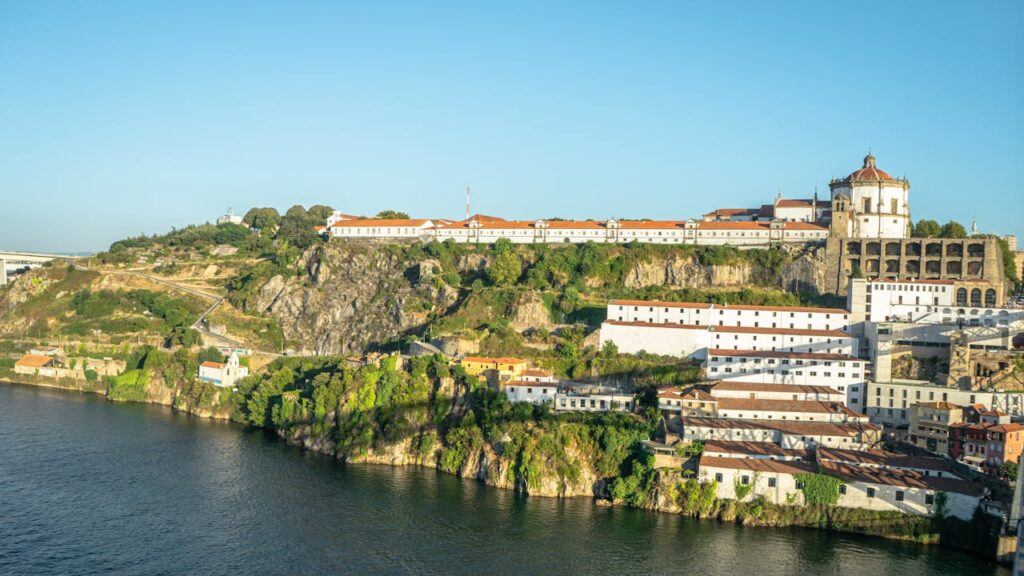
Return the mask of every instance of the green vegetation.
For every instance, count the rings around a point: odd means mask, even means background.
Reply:
[[[915,238],[934,238],[940,236],[942,228],[935,220],[930,220],[922,219],[912,226],[911,236]]]
[[[795,474],[795,479],[800,484],[802,492],[804,496],[804,501],[807,505],[818,506],[834,506],[838,501],[840,494],[840,486],[842,482],[840,479],[820,473]]]
[[[407,213],[388,209],[380,212],[374,217],[377,219],[409,219],[409,215]]]
[[[967,232],[963,225],[954,221],[950,221],[942,226],[939,235],[942,238],[967,238]]]
[[[118,376],[110,378],[108,392],[108,398],[115,401],[142,402],[146,401],[146,386],[149,384],[150,376],[149,372],[143,369],[129,370]]]

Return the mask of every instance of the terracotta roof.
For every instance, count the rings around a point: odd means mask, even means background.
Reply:
[[[340,220],[331,225],[332,228],[371,227],[419,227],[432,222],[426,219],[354,219],[352,220]]]
[[[702,390],[698,389],[694,389],[689,391],[681,397],[684,399],[703,401],[718,401],[708,393]]]
[[[223,369],[226,364],[209,361],[205,361],[201,363],[201,366],[210,368],[219,369]]]
[[[759,211],[759,209],[753,208],[720,208],[703,215],[705,217],[716,216],[729,217],[739,215],[756,215]]]
[[[869,154],[864,159],[862,168],[855,171],[846,178],[846,181],[868,181],[872,182],[891,181],[895,180],[892,176],[876,167],[875,157]]]
[[[722,380],[711,387],[711,391],[735,391],[766,392],[775,392],[799,394],[809,394],[814,393],[818,394],[839,395],[846,396],[841,392],[831,387],[816,385],[805,385],[760,383],[740,381]]]
[[[1008,424],[976,424],[965,422],[957,422],[954,424],[949,424],[949,428],[965,428],[974,431],[981,431],[981,433],[989,433],[989,431],[996,431],[996,433],[1009,434],[1019,433],[1019,431],[1024,431],[1024,424],[1019,424],[1015,421]]]
[[[674,388],[659,388],[657,391],[657,398],[676,399],[681,399],[685,396],[681,390]]]
[[[523,372],[523,376],[544,377],[551,377],[554,375],[550,372],[545,370],[539,369],[528,369]]]
[[[876,431],[881,429],[876,425],[868,423],[840,423],[782,420],[709,418],[688,417],[682,419],[683,426],[720,429],[759,430],[774,430],[789,434],[816,436],[837,436],[854,437],[867,430]]]
[[[817,467],[813,462],[795,461],[786,461],[752,458],[739,458],[717,457],[702,455],[698,466],[702,469],[708,467],[742,470],[748,470],[754,472],[766,472],[790,474],[794,475],[806,473],[813,473],[817,471]]]
[[[869,450],[861,451],[822,447],[817,447],[817,460],[822,461],[830,461],[843,462],[856,465],[868,465],[897,468],[911,468],[949,472],[953,472],[952,468],[948,461],[942,458],[917,456],[888,452],[881,450]]]
[[[772,358],[824,360],[832,360],[858,362],[866,362],[866,360],[860,359],[849,355],[828,353],[789,352],[783,351],[732,350],[712,348],[708,350],[708,355],[719,356]]]
[[[26,354],[16,361],[15,365],[18,366],[30,368],[42,368],[54,360],[52,356]]]
[[[703,221],[697,223],[697,228],[703,230],[748,230],[763,231],[767,232],[770,228],[770,222],[726,221]],[[827,228],[819,225],[803,222],[783,222],[783,230],[795,230],[827,232]]]
[[[826,461],[819,463],[820,472],[850,482],[855,482],[947,492],[954,492],[974,496],[979,496],[984,492],[981,485],[961,480],[924,475],[913,471],[885,469],[855,466],[847,464]]]
[[[677,302],[654,300],[620,299],[613,299],[609,301],[609,305],[618,305],[699,309],[710,309],[754,311],[791,312],[837,314],[847,315],[851,313],[845,309],[835,308],[797,306],[730,305],[726,304],[691,302]]]
[[[806,207],[808,208],[812,206],[812,200],[808,199],[780,199],[775,204],[776,207],[791,208],[801,208]]]
[[[787,449],[773,443],[765,442],[728,441],[720,440],[707,440],[704,445],[703,454],[745,454],[755,456],[782,456],[798,458],[809,460],[813,459],[813,453],[808,450]]]

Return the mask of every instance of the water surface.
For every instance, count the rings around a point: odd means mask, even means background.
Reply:
[[[524,497],[425,469],[342,465],[322,456],[302,452],[258,431],[197,419],[155,406],[112,404],[97,396],[0,384],[0,574],[48,575],[165,574],[690,574],[709,576],[807,574],[864,576],[874,574],[972,576],[1010,572],[957,551],[805,529],[758,529],[627,509],[598,507],[587,499],[560,500]]]

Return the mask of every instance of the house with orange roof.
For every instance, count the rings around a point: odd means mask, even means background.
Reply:
[[[222,363],[209,361],[205,361],[200,364],[198,371],[198,378],[203,381],[212,383],[216,386],[221,387],[230,388],[234,387],[238,380],[248,375],[249,371],[248,367],[241,365],[239,357],[236,352],[232,352],[227,361]]]
[[[57,377],[57,367],[55,357],[50,355],[25,354],[15,362],[14,371],[17,374],[38,376]]]
[[[486,378],[489,383],[500,388],[505,383],[521,379],[530,366],[529,360],[512,357],[491,357],[467,356],[458,361],[468,374]]]

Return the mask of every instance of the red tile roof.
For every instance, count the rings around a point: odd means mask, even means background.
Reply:
[[[332,228],[374,227],[419,227],[432,222],[426,219],[355,219],[353,220],[340,220],[331,225]]]
[[[707,440],[704,445],[703,454],[745,454],[753,456],[774,456],[800,458],[807,460],[813,460],[813,453],[808,450],[787,449],[773,443],[763,442],[730,441],[718,440]]]
[[[822,461],[830,461],[843,462],[855,465],[870,465],[884,467],[921,469],[948,472],[954,472],[949,462],[942,458],[909,455],[889,452],[881,450],[869,450],[861,451],[822,447],[817,447],[817,460]]]
[[[702,455],[699,464],[700,468],[710,467],[759,472],[780,473],[792,475],[817,472],[817,467],[813,462],[773,460],[761,458],[741,458],[717,457]]]
[[[205,361],[201,363],[201,366],[216,369],[223,369],[226,364],[209,361]]]
[[[821,473],[839,478],[848,482],[855,482],[947,492],[954,492],[974,496],[979,496],[984,492],[981,485],[961,480],[924,475],[913,471],[885,469],[855,466],[847,464],[825,461],[818,464]]]
[[[808,208],[812,206],[812,200],[808,199],[779,199],[775,204],[776,207],[791,208],[801,208],[806,207]]]
[[[54,360],[54,358],[50,356],[27,354],[21,357],[20,359],[15,362],[15,366],[30,368],[41,368],[46,366]]]

